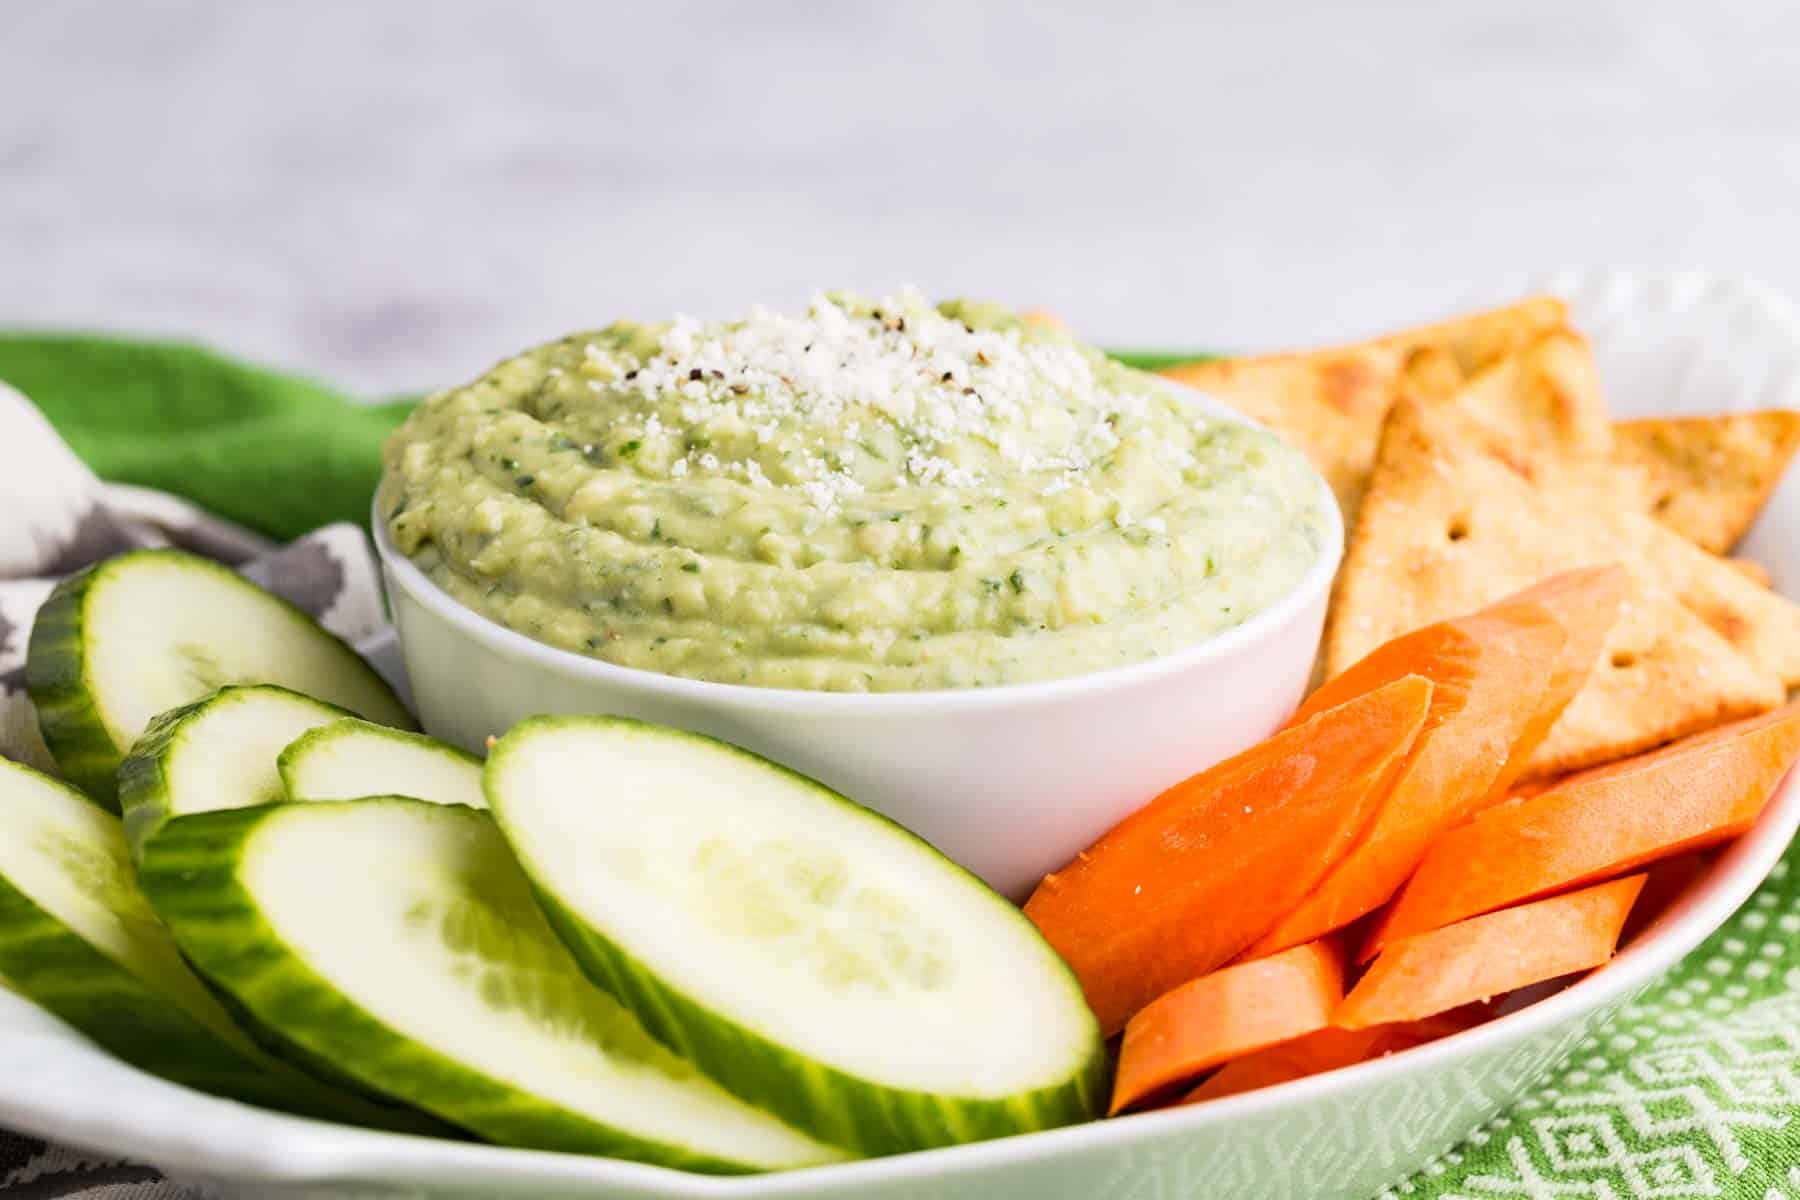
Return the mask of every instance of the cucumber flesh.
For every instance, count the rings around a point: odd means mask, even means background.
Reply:
[[[376,795],[401,795],[428,801],[486,808],[480,758],[423,734],[407,733],[356,719],[345,719],[307,731],[279,754],[278,769],[289,801],[347,800]]]
[[[134,854],[141,860],[146,846],[172,822],[199,813],[281,802],[289,798],[279,768],[282,753],[310,732],[346,722],[346,711],[272,685],[225,687],[202,700],[156,717],[120,768],[119,779],[127,833]],[[221,997],[241,1025],[263,1048],[316,1077],[346,1089],[380,1098],[334,1062],[314,1055],[239,1006],[226,992]],[[357,789],[360,795],[377,794],[380,789],[365,784]]]
[[[341,1093],[266,1055],[240,1030],[184,960],[137,885],[119,820],[66,784],[0,758],[0,967],[14,992],[38,1004],[122,1060],[171,1080],[228,1097],[311,1116],[417,1131],[437,1128],[428,1118]]]
[[[170,821],[189,814],[285,801],[286,793],[277,767],[281,751],[310,730],[344,720],[345,710],[275,685],[226,686],[196,702],[156,716],[119,768],[118,781],[125,826],[134,856]]]
[[[374,721],[411,728],[412,720],[391,689],[353,650],[300,610],[221,565],[179,550],[134,551],[105,561],[58,584],[36,618],[28,649],[27,680],[44,738],[64,775],[109,807],[116,803],[114,774],[122,758],[157,714],[192,702],[229,683],[273,683],[319,697]]]
[[[653,1033],[739,1096],[832,1143],[866,1153],[886,1153],[1029,1131],[1091,1118],[1101,1106],[1106,1062],[1099,1029],[1072,974],[1016,908],[902,828],[795,773],[713,739],[618,718],[539,716],[516,725],[490,752],[485,778],[490,806],[557,929],[591,977],[630,1005]]]
[[[191,962],[263,1022],[375,1088],[500,1144],[602,1154],[715,1172],[784,1168],[835,1160],[843,1156],[730,1096],[652,1039],[622,1006],[588,982],[546,923],[489,815],[464,807],[386,797],[211,812],[173,821],[149,847],[141,868],[145,889]]]

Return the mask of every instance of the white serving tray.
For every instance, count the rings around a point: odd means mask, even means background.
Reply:
[[[0,1125],[94,1150],[139,1159],[225,1195],[268,1197],[585,1197],[589,1200],[1018,1200],[1366,1200],[1511,1104],[1575,1044],[1720,926],[1776,864],[1800,824],[1800,784],[1790,777],[1750,834],[1725,851],[1709,875],[1605,970],[1522,1010],[1460,1035],[1367,1064],[1212,1103],[995,1142],[773,1176],[718,1180],[629,1163],[374,1133],[270,1113],[186,1090],[123,1066],[29,1003],[0,992]],[[1570,298],[1578,325],[1593,338],[1614,410],[1619,414],[1698,413],[1772,406],[1800,408],[1800,317],[1782,298],[1752,284],[1715,275],[1559,275],[1540,283]],[[1787,595],[1800,595],[1800,477],[1789,477],[1746,544]],[[1525,290],[1512,287],[1474,301],[1501,302]]]

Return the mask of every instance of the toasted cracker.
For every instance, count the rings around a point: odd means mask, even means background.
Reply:
[[[1438,346],[1422,346],[1414,349],[1403,360],[1398,390],[1400,394],[1425,399],[1446,399],[1462,388],[1467,378],[1460,363],[1449,350]]]
[[[1800,685],[1800,606],[1754,584],[1643,511],[1658,486],[1651,464],[1619,459],[1590,347],[1580,335],[1561,328],[1485,369],[1447,401],[1480,423],[1464,423],[1465,437],[1480,432],[1493,453],[1529,482],[1552,485],[1563,503],[1607,522],[1613,535],[1642,555],[1646,569],[1667,584],[1681,602],[1755,664],[1790,687]],[[1679,461],[1686,468],[1745,466],[1744,457],[1718,445],[1714,435],[1765,450],[1791,427],[1800,438],[1800,421],[1793,414],[1773,413],[1657,425],[1685,425],[1694,437],[1675,439],[1692,448],[1696,440],[1709,442],[1709,449]],[[1718,487],[1731,489],[1730,470],[1721,469]]]
[[[1516,444],[1566,458],[1610,458],[1613,453],[1613,434],[1591,349],[1584,337],[1566,328],[1551,331],[1529,345],[1489,365],[1455,394],[1458,403],[1488,424],[1505,432]]]
[[[1165,375],[1214,395],[1267,427],[1304,453],[1331,485],[1349,522],[1353,519],[1366,486],[1387,413],[1409,382],[1455,382],[1564,324],[1566,307],[1553,297],[1539,296],[1508,306],[1340,348],[1176,365],[1162,370]]]
[[[1438,348],[1453,357],[1466,377],[1536,341],[1547,332],[1567,326],[1568,316],[1566,304],[1556,296],[1536,295],[1502,308],[1484,311],[1393,334],[1381,340],[1408,352],[1423,347]]]
[[[1481,607],[1559,571],[1618,562],[1630,573],[1632,588],[1594,672],[1530,762],[1525,778],[1543,777],[1614,759],[1735,718],[1769,710],[1786,698],[1780,679],[1750,661],[1682,602],[1661,576],[1661,553],[1653,539],[1626,537],[1596,497],[1594,479],[1545,467],[1528,476],[1496,449],[1505,438],[1459,407],[1407,398],[1395,408],[1382,437],[1379,458],[1340,579],[1326,644],[1326,673],[1335,674],[1382,643],[1408,630]]]
[[[1401,355],[1388,347],[1369,345],[1311,354],[1252,359],[1229,359],[1164,368],[1164,374],[1209,393],[1265,426],[1306,455],[1328,482],[1346,515],[1353,513],[1360,501],[1385,416],[1393,401]]]
[[[1730,557],[1720,560],[1747,580],[1763,588],[1772,588],[1773,580],[1768,568],[1758,561],[1745,557]]]
[[[1742,538],[1778,483],[1800,444],[1800,411],[1768,410],[1693,418],[1631,420],[1615,426],[1616,453],[1621,461],[1636,464],[1647,473],[1650,488],[1648,512],[1699,546],[1716,554],[1727,554]]]
[[[1800,686],[1800,605],[1746,578],[1725,561],[1701,549],[1674,530],[1639,512],[1596,513],[1608,522],[1620,538],[1637,548],[1647,566],[1665,581],[1680,601],[1743,655],[1790,688]]]

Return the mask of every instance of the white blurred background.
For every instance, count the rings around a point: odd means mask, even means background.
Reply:
[[[1785,4],[1522,1],[1487,4],[1284,2],[1193,5],[893,2],[878,4],[12,3],[0,10],[0,323],[180,333],[372,392],[454,382],[523,344],[624,315],[723,315],[755,299],[795,302],[820,285],[880,290],[900,283],[1050,307],[1108,345],[1246,347],[1304,343],[1372,331],[1506,292],[1519,278],[1566,266],[1696,266],[1738,268],[1800,294],[1800,8]]]

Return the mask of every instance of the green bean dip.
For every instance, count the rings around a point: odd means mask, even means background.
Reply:
[[[1209,416],[1176,388],[1118,364],[1065,334],[992,305],[957,300],[934,306],[910,288],[878,302],[843,294],[818,295],[800,314],[755,308],[739,321],[617,324],[523,352],[470,384],[429,396],[386,444],[379,510],[397,547],[457,601],[517,632],[609,663],[709,681],[831,691],[894,691],[986,687],[1074,675],[1169,654],[1234,626],[1288,594],[1324,551],[1323,487],[1301,456],[1262,431]]]

